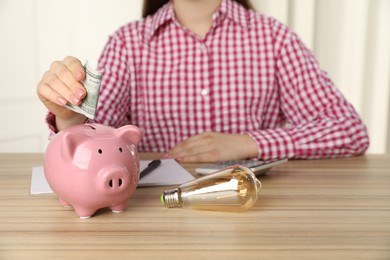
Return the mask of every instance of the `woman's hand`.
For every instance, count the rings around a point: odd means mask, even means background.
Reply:
[[[254,158],[258,156],[258,147],[254,140],[248,134],[228,134],[211,132],[207,132],[189,138],[171,149],[164,157],[169,157],[174,158],[181,162],[213,162],[238,159]]]
[[[80,81],[85,80],[85,71],[80,61],[76,58],[70,56],[61,61],[56,61],[52,63],[50,68],[43,76],[37,87],[37,93],[39,98],[49,111],[56,115],[56,120],[58,131],[66,127],[84,122],[85,117],[64,107],[69,102],[74,105],[78,106],[86,95],[86,90]]]

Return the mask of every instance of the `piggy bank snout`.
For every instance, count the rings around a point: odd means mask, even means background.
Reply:
[[[98,185],[101,189],[103,193],[115,194],[125,190],[129,187],[130,183],[130,175],[129,171],[125,168],[111,168],[107,169],[104,169],[102,173],[100,174],[100,178],[98,178]]]

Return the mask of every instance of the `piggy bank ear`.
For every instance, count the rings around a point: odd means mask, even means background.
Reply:
[[[85,139],[85,136],[72,132],[65,132],[62,139],[61,149],[61,153],[64,158],[69,159],[73,159],[74,156],[77,148]]]
[[[141,132],[139,128],[133,125],[126,125],[116,129],[116,133],[118,137],[130,142],[138,146],[139,143],[141,139]]]

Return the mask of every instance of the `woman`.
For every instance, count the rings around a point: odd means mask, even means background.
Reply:
[[[95,122],[118,127],[125,124],[135,124],[143,130],[143,139],[139,147],[139,151],[164,152],[166,157],[171,157],[183,162],[209,162],[233,159],[254,158],[265,159],[288,158],[321,158],[358,155],[365,152],[369,143],[366,129],[359,116],[321,69],[313,54],[306,48],[297,35],[284,25],[273,19],[254,12],[248,1],[219,0],[189,0],[155,1],[144,1],[143,19],[123,26],[111,36],[100,57],[99,66],[103,73],[103,77],[97,114]],[[66,102],[78,105],[87,93],[80,82],[86,76],[79,59],[68,57],[62,61],[53,63],[38,85],[38,96],[50,111],[47,121],[54,132],[73,125],[85,122],[86,118],[64,108]]]

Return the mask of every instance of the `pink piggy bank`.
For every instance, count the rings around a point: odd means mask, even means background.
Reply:
[[[107,126],[96,124],[85,124],[71,127],[64,130],[55,135],[47,147],[44,160],[44,170],[46,178],[51,188],[59,197],[60,204],[73,207],[77,215],[81,218],[90,218],[98,209],[108,207],[114,212],[122,212],[126,207],[129,199],[137,187],[139,179],[139,159],[137,146],[141,138],[141,133],[138,127],[130,125],[124,126],[117,129]]]

